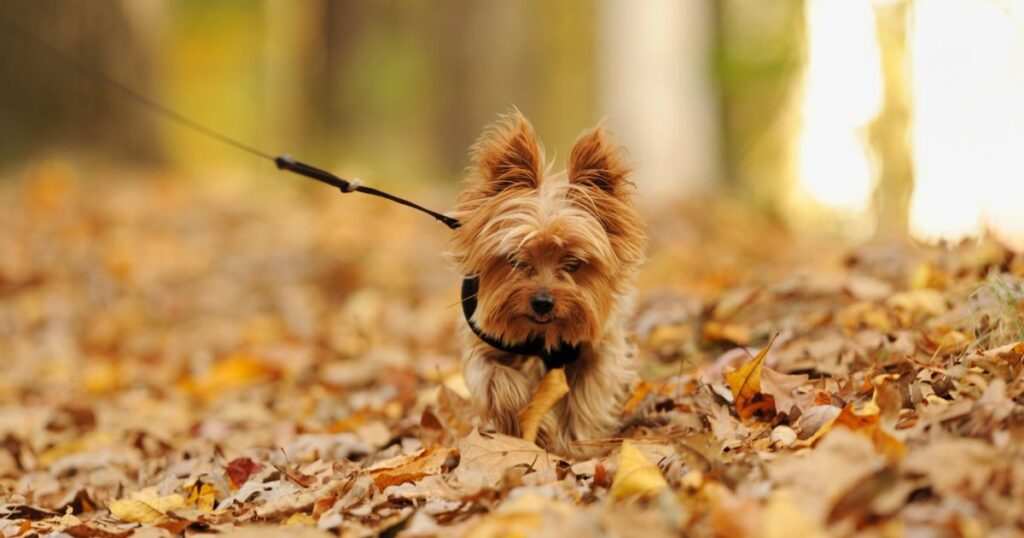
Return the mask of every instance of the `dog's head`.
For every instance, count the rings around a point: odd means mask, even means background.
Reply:
[[[574,145],[565,172],[551,174],[545,167],[543,151],[530,123],[516,110],[492,125],[474,145],[471,184],[461,196],[455,214],[463,225],[455,232],[451,251],[463,274],[479,276],[478,308],[473,320],[484,332],[512,345],[540,335],[550,348],[564,342],[573,344],[598,339],[618,297],[628,291],[643,256],[645,237],[642,221],[632,201],[632,187],[623,155],[600,125],[582,134]]]

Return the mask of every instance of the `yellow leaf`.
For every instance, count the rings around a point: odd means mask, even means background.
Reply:
[[[542,418],[558,401],[568,393],[568,386],[563,368],[554,368],[547,373],[538,384],[537,388],[526,407],[519,412],[518,419],[523,439],[535,443]]]
[[[520,537],[537,535],[545,521],[568,521],[572,519],[577,509],[566,504],[556,502],[532,492],[529,492],[504,502],[493,512],[482,518],[468,529],[464,535],[468,538]]]
[[[636,497],[651,497],[666,489],[668,485],[659,468],[650,461],[632,442],[627,440],[623,442],[618,461],[618,467],[610,491],[612,498],[619,500]]]
[[[756,397],[761,394],[761,376],[765,359],[777,336],[777,333],[760,352],[751,360],[732,371],[725,374],[725,378],[733,394],[735,407],[740,418],[745,420],[761,409],[769,408],[774,411],[774,403],[770,396],[765,395],[757,402]]]
[[[212,368],[202,375],[185,381],[182,385],[184,389],[198,396],[208,397],[214,397],[225,391],[246,386],[264,380],[272,378],[279,373],[273,366],[248,355],[241,354],[231,356],[217,362]]]
[[[764,511],[763,528],[763,536],[767,538],[786,538],[795,536],[808,537],[823,537],[828,535],[820,524],[807,514],[807,510],[796,503],[788,491],[784,490],[775,491],[770,497]]]
[[[290,516],[284,523],[285,526],[316,526],[317,520],[308,514],[299,512]]]
[[[116,361],[95,361],[86,366],[82,375],[82,384],[87,391],[92,394],[102,394],[111,392],[121,387],[122,383],[122,376]]]
[[[750,340],[750,327],[741,324],[733,323],[726,323],[715,321],[707,321],[703,328],[703,337],[707,340],[715,342],[729,342],[738,345],[746,345]]]
[[[897,439],[883,428],[879,421],[879,408],[874,398],[860,412],[856,411],[851,405],[847,405],[837,417],[834,423],[866,435],[872,442],[877,452],[884,455],[891,460],[899,460],[906,454],[906,448],[902,441]],[[877,397],[878,390],[874,393]]]
[[[188,497],[185,502],[190,505],[195,505],[201,510],[205,512],[212,512],[216,499],[216,488],[211,484],[197,482],[192,486]]]
[[[39,454],[38,461],[43,467],[47,467],[59,460],[70,455],[99,449],[113,444],[114,438],[110,433],[97,431],[73,439],[65,443],[57,445],[46,450]]]
[[[165,496],[158,496],[151,490],[143,490],[132,495],[130,499],[124,499],[113,501],[109,506],[111,513],[115,516],[125,521],[149,524],[159,524],[167,519],[166,512],[185,506],[185,499],[176,494]]]
[[[141,501],[133,500],[116,500],[111,503],[109,507],[112,514],[122,520],[130,522],[136,522],[148,524],[156,524],[166,520],[166,515]]]
[[[623,407],[623,414],[626,415],[633,413],[636,409],[645,399],[650,392],[655,388],[651,384],[645,381],[641,381],[634,390],[630,398]]]

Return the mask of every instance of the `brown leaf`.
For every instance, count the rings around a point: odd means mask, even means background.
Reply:
[[[882,415],[882,407],[878,404],[881,400],[890,410],[886,411],[886,416],[891,416],[892,392],[885,390],[880,391],[877,386],[872,400],[857,410],[852,404],[848,404],[830,419],[820,425],[811,436],[794,444],[797,447],[811,446],[837,426],[861,433],[869,438],[877,451],[892,460],[901,460],[907,451],[904,443],[891,434],[881,423]],[[879,397],[880,392],[886,396]]]
[[[780,413],[789,413],[793,406],[800,408],[794,393],[797,389],[807,382],[809,378],[807,374],[795,375],[788,375],[777,372],[765,366],[761,374],[761,392],[772,397],[775,403],[775,410]]]
[[[725,378],[733,394],[735,408],[740,418],[745,421],[759,411],[764,410],[775,411],[774,402],[771,397],[761,393],[761,381],[763,365],[768,352],[775,340],[777,333],[755,357],[738,368],[725,374]]]
[[[241,457],[233,460],[227,464],[225,471],[229,479],[229,485],[234,489],[236,489],[245,483],[251,475],[262,469],[262,466],[247,457]]]
[[[475,430],[468,436],[458,441],[460,462],[454,473],[461,482],[468,485],[478,485],[493,486],[499,482],[507,469],[518,466],[536,470],[554,469],[559,460],[538,447],[534,444],[519,438],[495,434],[482,434]]]
[[[112,532],[105,530],[86,524],[80,524],[68,528],[62,531],[76,538],[125,538],[133,534],[132,530],[120,532]]]
[[[703,327],[703,338],[708,341],[713,342],[725,342],[737,345],[747,345],[750,341],[750,327],[746,325],[735,323],[727,323],[715,321],[707,321]]]
[[[437,417],[443,422],[446,428],[453,431],[454,435],[461,437],[467,435],[473,430],[472,421],[473,417],[472,408],[468,400],[451,389],[445,384],[441,384],[438,399]]]
[[[389,486],[417,480],[426,476],[440,473],[444,468],[446,463],[457,453],[455,449],[436,447],[431,447],[409,454],[400,456],[379,462],[369,469],[375,486],[381,491]]]

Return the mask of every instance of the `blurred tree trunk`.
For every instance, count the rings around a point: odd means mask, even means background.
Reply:
[[[330,84],[328,61],[330,21],[329,12],[331,2],[324,0],[297,2],[290,0],[265,0],[265,47],[263,55],[266,67],[264,73],[265,117],[269,118],[275,142],[292,151],[304,149],[304,153],[326,149],[310,147],[314,141],[324,141],[329,130]]]
[[[900,0],[891,2],[876,3],[874,7],[881,55],[884,89],[882,110],[870,127],[869,135],[880,165],[879,181],[874,200],[877,221],[876,238],[883,240],[900,239],[907,237],[909,205],[914,185],[911,130],[911,116],[912,112],[910,76],[909,25],[913,8],[911,0]]]
[[[0,124],[0,157],[21,158],[36,152],[64,148],[84,148],[131,160],[152,160],[160,157],[153,117],[114,90],[80,74],[42,48],[22,40],[16,35],[0,35]],[[9,0],[2,3],[5,18],[25,32],[66,53],[85,71],[103,73],[143,93],[150,93],[152,44],[140,30],[143,18],[154,10],[130,9],[120,2],[69,2],[61,0]]]
[[[649,0],[642,2],[623,2],[616,0],[602,0],[599,4],[598,32],[601,37],[599,71],[600,105],[620,143],[629,148],[641,194],[649,201],[669,201],[708,187],[720,178],[720,161],[716,96],[710,82],[710,64],[714,26],[714,3],[707,0]]]
[[[715,53],[715,75],[720,87],[722,135],[725,179],[758,206],[773,211],[783,208],[797,174],[795,160],[803,67],[807,53],[805,0],[766,2],[758,0],[723,0],[717,4],[718,36]]]

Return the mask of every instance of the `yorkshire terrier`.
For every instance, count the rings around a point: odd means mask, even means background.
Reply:
[[[632,200],[633,187],[624,155],[600,125],[583,133],[573,145],[565,172],[555,174],[546,166],[543,150],[530,123],[516,109],[486,130],[473,148],[470,184],[459,199],[455,215],[461,223],[452,240],[451,255],[465,276],[462,301],[468,327],[464,336],[463,371],[475,408],[502,433],[520,436],[518,414],[527,404],[539,381],[550,368],[564,367],[570,392],[543,417],[537,441],[545,449],[567,456],[586,456],[598,450],[581,442],[615,435],[620,426],[621,409],[634,376],[632,366],[633,347],[628,343],[626,324],[631,308],[635,277],[643,260],[646,241],[644,224]]]

